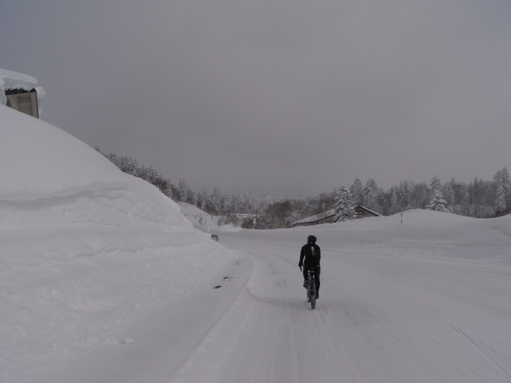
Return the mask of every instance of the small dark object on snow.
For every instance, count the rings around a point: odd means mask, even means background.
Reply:
[[[214,241],[218,241],[219,240],[218,235],[214,234],[212,236],[211,234],[211,239],[216,240]]]

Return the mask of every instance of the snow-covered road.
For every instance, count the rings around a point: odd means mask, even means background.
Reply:
[[[189,294],[171,297],[161,307],[138,319],[134,316],[120,331],[111,330],[115,342],[100,341],[86,354],[73,354],[67,359],[62,352],[51,362],[55,367],[26,381],[42,383],[89,382],[157,383],[206,382],[415,382],[511,382],[511,269],[506,263],[498,264],[509,254],[508,235],[482,225],[472,233],[488,231],[487,237],[495,233],[492,246],[483,244],[480,237],[457,236],[453,222],[449,223],[444,244],[424,222],[425,213],[417,212],[416,217],[424,239],[415,238],[409,231],[400,236],[401,227],[394,227],[394,235],[381,236],[393,218],[371,222],[324,226],[316,230],[322,250],[321,294],[314,311],[306,301],[298,261],[299,249],[307,235],[307,229],[259,231],[220,232],[220,243],[228,254],[225,266],[216,269],[214,278],[203,279]],[[176,279],[181,280],[177,258],[173,257],[177,274]],[[62,369],[55,368],[58,359],[66,362]],[[481,248],[486,252],[476,260]]]
[[[235,302],[174,377],[174,382],[350,382],[511,382],[511,334],[510,330],[511,306],[509,295],[511,284],[511,271],[467,263],[423,258],[407,258],[377,255],[377,244],[365,254],[338,253],[324,248],[321,297],[314,312],[307,303],[298,266],[298,249],[295,243],[265,239],[264,235],[248,238],[238,234],[222,234],[221,241],[225,246],[245,253],[253,267],[253,273]]]

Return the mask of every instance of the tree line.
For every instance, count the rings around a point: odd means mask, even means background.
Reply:
[[[429,209],[478,218],[490,218],[511,214],[511,179],[506,167],[497,171],[492,180],[487,181],[476,178],[469,183],[458,182],[453,178],[443,184],[436,176],[428,183],[423,182],[403,181],[387,190],[378,187],[374,179],[369,179],[364,183],[357,177],[351,186],[342,186],[330,192],[311,197],[283,197],[263,196],[246,192],[236,193],[222,193],[218,188],[214,188],[212,193],[195,191],[186,183],[185,179],[180,179],[176,185],[153,168],[139,165],[136,160],[130,157],[102,153],[122,171],[145,180],[156,186],[167,196],[178,202],[187,202],[212,215],[220,216],[222,223],[249,228],[276,228],[289,227],[293,222],[333,209],[336,213],[336,219],[340,221],[350,218],[353,206],[363,206],[385,216],[412,209]]]

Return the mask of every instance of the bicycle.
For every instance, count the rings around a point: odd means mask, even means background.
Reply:
[[[307,291],[307,299],[311,304],[311,309],[315,309],[316,303],[317,290],[315,274],[315,268],[312,268],[308,270]]]

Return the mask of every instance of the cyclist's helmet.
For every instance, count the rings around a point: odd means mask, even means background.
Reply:
[[[312,243],[314,244],[316,242],[317,238],[315,236],[311,235],[309,235],[307,241],[308,243]]]

